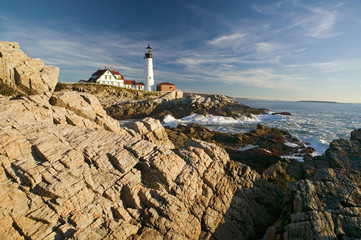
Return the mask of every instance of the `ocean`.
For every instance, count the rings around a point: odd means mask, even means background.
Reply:
[[[186,124],[191,123],[201,124],[212,130],[234,133],[245,132],[255,129],[258,124],[262,124],[268,127],[273,127],[289,131],[292,135],[315,149],[317,155],[323,154],[328,147],[330,142],[335,139],[349,139],[351,131],[361,127],[361,104],[339,103],[307,102],[281,101],[255,100],[248,100],[240,99],[239,102],[254,108],[265,108],[269,110],[269,114],[261,115],[250,118],[237,119],[225,117],[215,116],[204,117],[203,115],[194,115],[178,119],[168,116],[162,121],[164,125],[174,126],[180,123]],[[289,112],[293,116],[271,115],[275,112]]]

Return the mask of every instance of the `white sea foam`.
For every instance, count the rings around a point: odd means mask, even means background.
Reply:
[[[258,124],[256,123],[276,121],[282,119],[282,116],[276,115],[267,114],[259,115],[253,115],[250,117],[242,117],[238,118],[218,116],[210,115],[206,116],[201,114],[192,114],[192,115],[184,117],[181,119],[177,119],[170,115],[165,116],[162,122],[163,126],[170,126],[174,127],[180,124],[188,124],[193,123],[203,125],[211,125],[215,126],[219,125],[221,127],[225,125]],[[215,129],[218,130],[220,129]]]
[[[163,124],[168,125],[173,124],[173,126],[180,124],[197,123],[205,126],[211,130],[231,133],[248,132],[255,129],[260,122],[268,127],[278,128],[290,132],[292,136],[297,138],[301,141],[309,144],[306,145],[315,148],[317,156],[323,154],[332,140],[341,138],[345,139],[349,139],[351,131],[361,127],[361,104],[334,104],[308,103],[277,101],[251,100],[243,100],[240,102],[251,107],[260,108],[266,108],[271,110],[270,114],[259,115],[248,118],[228,118],[217,116],[201,116],[194,115],[181,119],[175,119],[171,117],[164,119]],[[272,115],[271,112],[290,112],[293,116],[276,115]]]
[[[293,148],[299,147],[299,145],[294,143],[286,142],[285,145]]]
[[[162,122],[163,127],[164,126],[168,126],[175,127],[178,125],[177,119],[175,119],[171,114],[170,116],[169,114],[165,116]]]
[[[304,162],[304,158],[300,156],[290,155],[283,155],[285,156],[281,156],[281,158],[286,159],[294,159],[300,162]]]
[[[258,147],[258,145],[254,145],[250,144],[251,145],[248,145],[242,148],[239,148],[239,151],[245,151],[253,149]]]

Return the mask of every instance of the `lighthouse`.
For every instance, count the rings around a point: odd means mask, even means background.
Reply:
[[[152,48],[148,45],[147,49],[146,47],[147,52],[146,52],[144,57],[145,61],[145,80],[146,86],[145,90],[150,91],[154,91],[154,85],[153,66],[153,60],[152,55],[153,57]]]

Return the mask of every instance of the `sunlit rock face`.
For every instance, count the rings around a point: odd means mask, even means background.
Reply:
[[[35,59],[31,58],[22,51],[20,49],[18,43],[10,42],[0,42],[0,81],[5,84],[15,89],[18,94],[36,94],[46,92],[52,92],[55,88],[59,74],[59,68],[45,65],[41,59]]]
[[[137,236],[141,239],[187,239],[208,239],[213,235],[231,227],[230,238],[240,232],[246,233],[249,238],[259,236],[280,212],[283,194],[279,188],[260,179],[260,175],[244,164],[232,162],[224,149],[213,144],[196,140],[190,140],[186,147],[175,151],[159,121],[149,118],[135,124],[129,129],[113,126],[114,122],[106,118],[96,99],[87,94],[77,93],[64,94],[60,92],[49,98],[44,95],[32,95],[11,100],[7,97],[0,97],[0,158],[1,162],[0,171],[2,227],[0,233],[1,238],[52,239],[63,239],[71,237],[78,239],[125,239]],[[244,217],[258,219],[246,225],[240,224]],[[239,207],[242,202],[248,206],[246,210]],[[268,195],[269,201],[258,201]],[[278,213],[269,210],[278,208]],[[230,216],[237,216],[236,220]]]

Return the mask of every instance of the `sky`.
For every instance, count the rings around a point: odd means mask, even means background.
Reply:
[[[186,92],[217,93],[236,97],[277,100],[313,100],[347,102],[361,102],[361,0],[282,0],[278,1],[268,0],[152,0],[101,0],[63,0],[59,1],[39,0],[15,0],[3,2],[0,11],[0,41],[19,42],[21,49],[33,58],[41,58],[46,63],[60,68],[59,82],[77,82],[82,79],[87,79],[100,67],[115,68],[129,80],[144,81],[144,53],[148,44],[152,47],[154,55],[154,83],[169,82],[176,84],[177,88]]]

